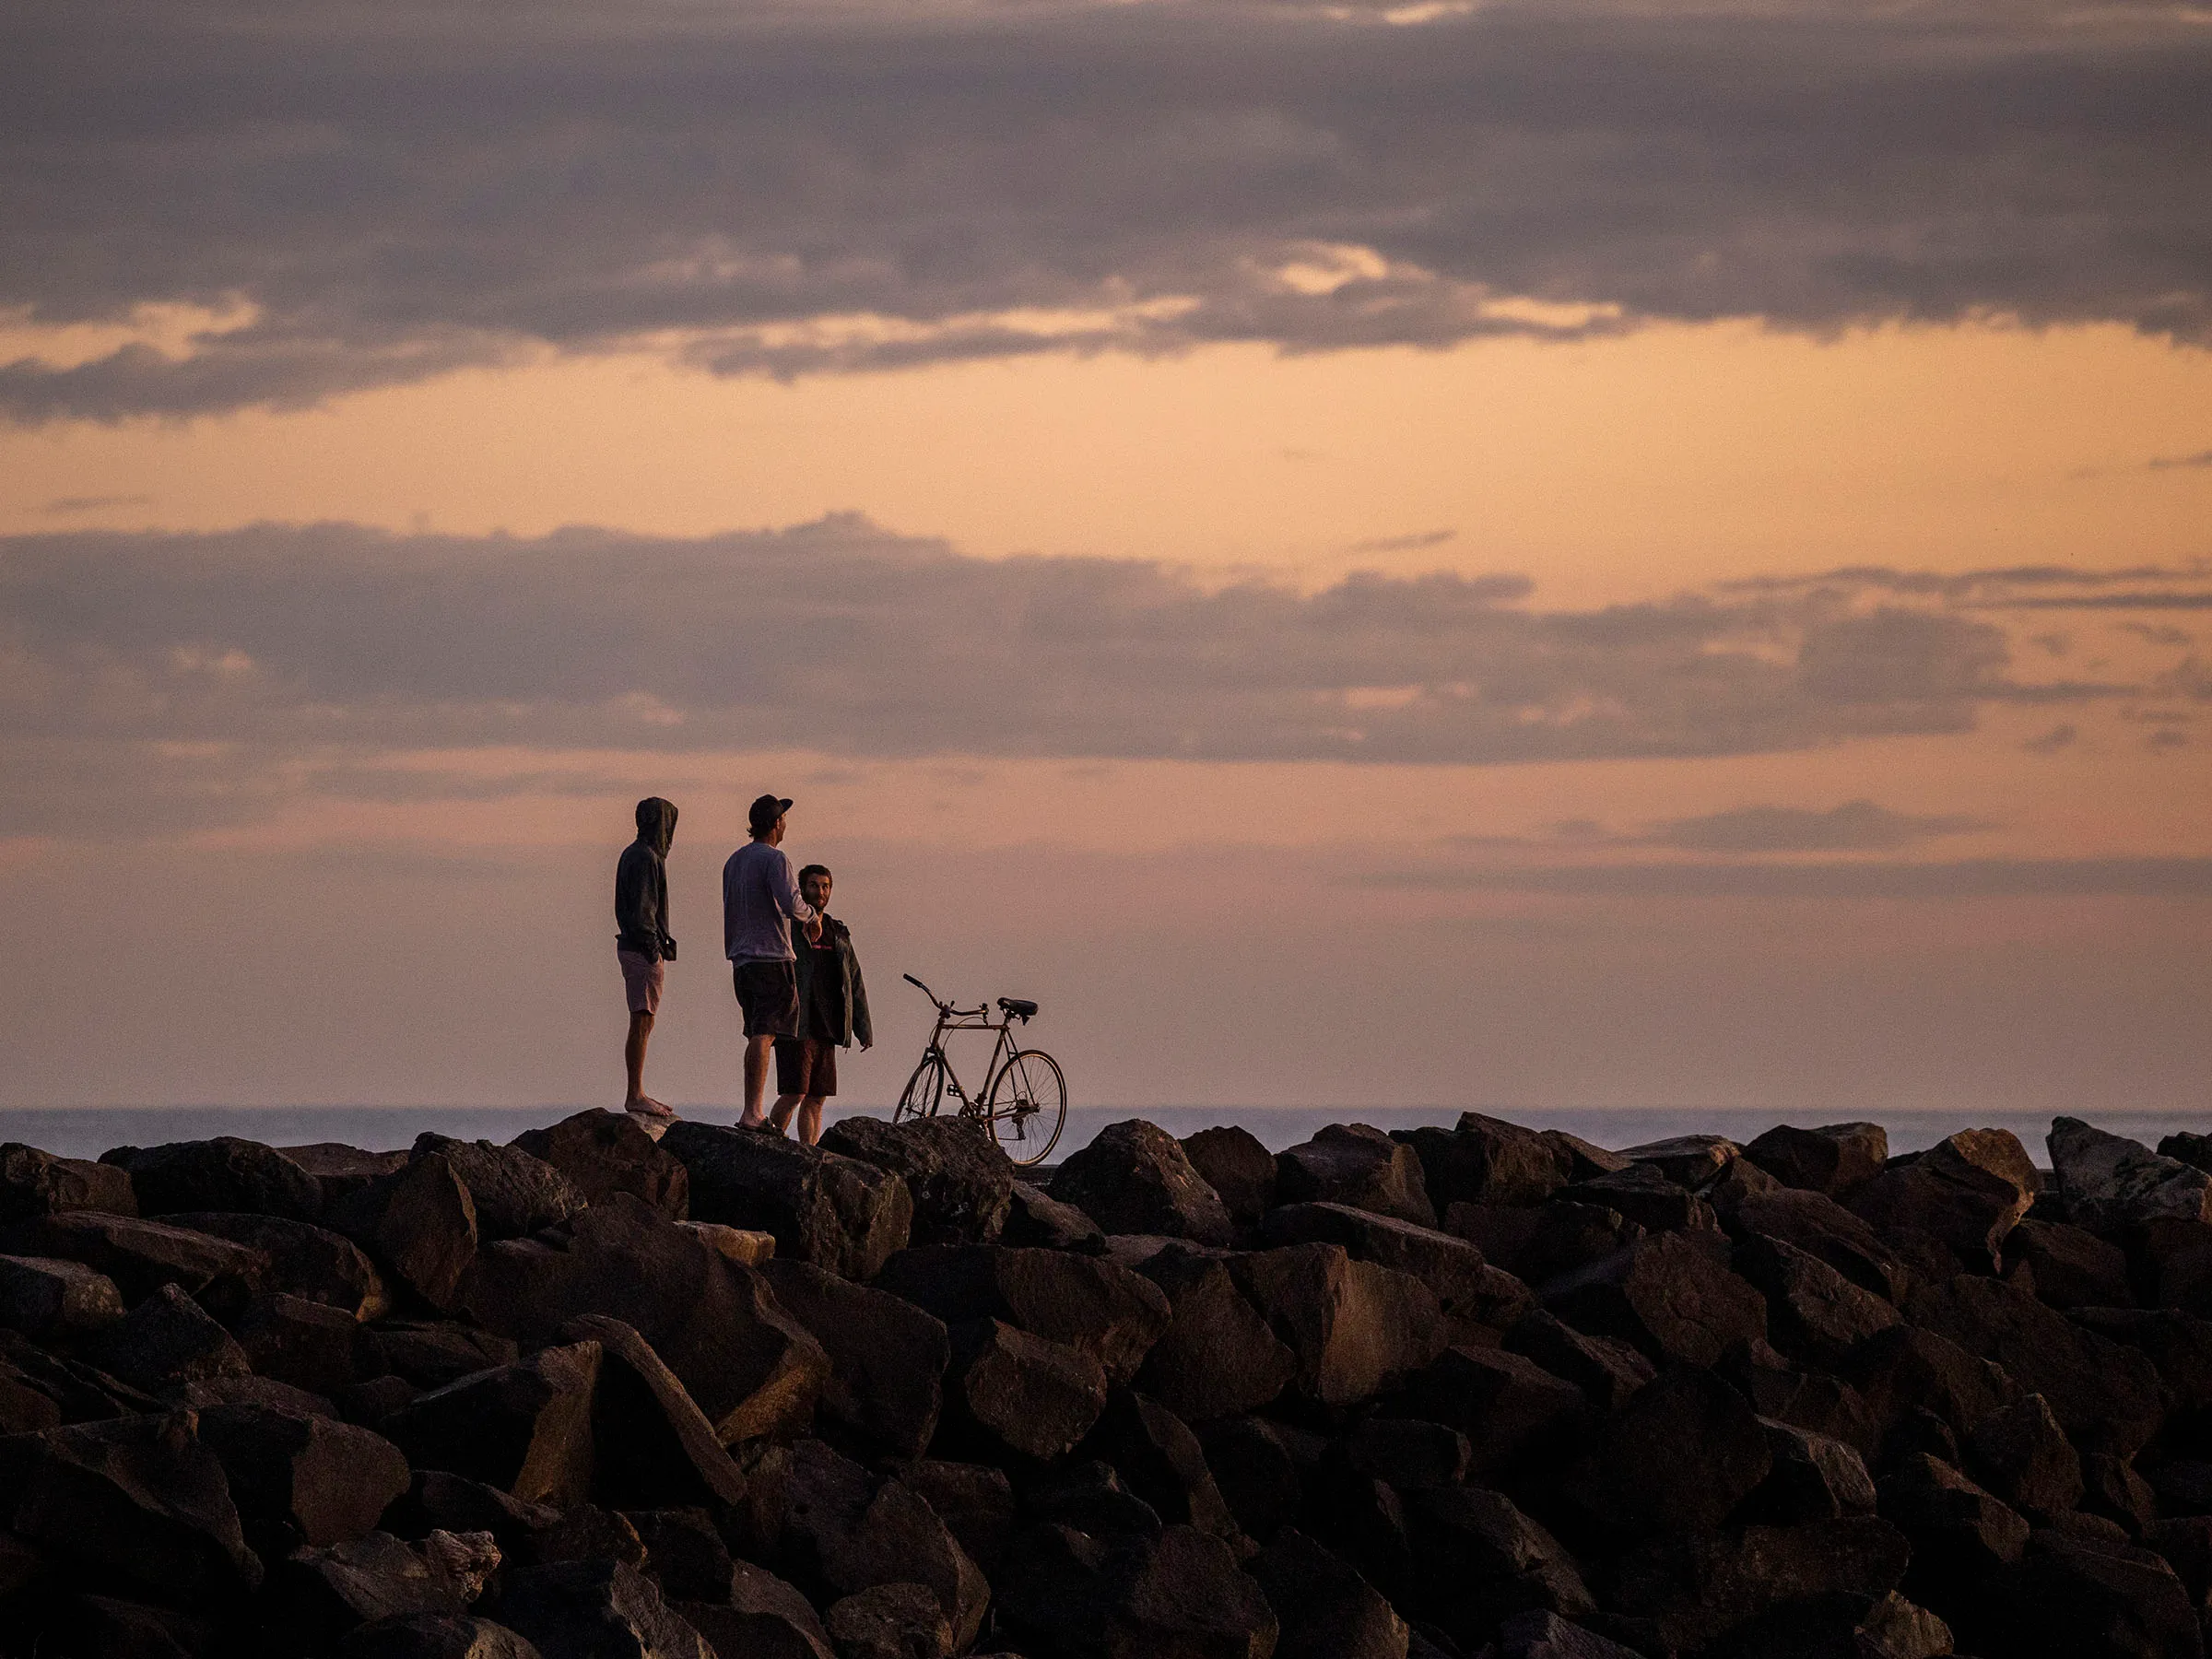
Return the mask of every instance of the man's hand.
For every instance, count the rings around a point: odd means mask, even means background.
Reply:
[[[804,927],[805,935],[810,944],[818,943],[822,933],[821,922],[818,913],[815,917],[806,923]]]

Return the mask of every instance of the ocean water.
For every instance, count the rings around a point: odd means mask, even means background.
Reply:
[[[66,1157],[94,1157],[112,1147],[232,1135],[277,1147],[335,1141],[372,1150],[403,1149],[426,1130],[454,1137],[507,1142],[526,1129],[556,1121],[581,1108],[568,1104],[528,1107],[321,1106],[299,1107],[202,1106],[0,1110],[0,1142],[21,1142]],[[1273,1107],[1165,1108],[1073,1107],[1051,1161],[1057,1162],[1111,1124],[1140,1116],[1180,1136],[1219,1123],[1241,1124],[1276,1151],[1302,1141],[1326,1124],[1358,1122],[1386,1129],[1455,1123],[1459,1108],[1410,1109]],[[1564,1129],[1603,1147],[1622,1147],[1681,1134],[1716,1132],[1742,1143],[1784,1120],[1809,1125],[1832,1116],[1745,1111],[1652,1109],[1492,1110],[1492,1114],[1534,1127]],[[2009,1128],[2041,1163],[2049,1117],[1915,1112],[1882,1117],[1893,1153],[1923,1148],[1964,1127]],[[2091,1119],[2105,1129],[2154,1146],[2166,1133],[2212,1128],[2212,1110],[2203,1113],[2101,1114]],[[722,1124],[735,1121],[732,1107],[680,1108],[682,1115]]]

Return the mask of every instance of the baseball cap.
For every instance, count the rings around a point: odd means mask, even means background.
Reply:
[[[755,830],[765,830],[773,825],[778,818],[787,811],[794,804],[790,798],[779,798],[771,793],[758,797],[748,808],[748,824]]]

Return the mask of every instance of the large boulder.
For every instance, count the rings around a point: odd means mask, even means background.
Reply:
[[[1109,1248],[1105,1236],[1096,1223],[1077,1206],[1058,1200],[1039,1187],[1018,1181],[1013,1182],[1006,1218],[997,1241],[1009,1246],[1047,1248],[1088,1254],[1105,1254]]]
[[[1231,1273],[1237,1287],[1297,1358],[1296,1384],[1303,1394],[1329,1406],[1343,1406],[1371,1397],[1427,1364],[1441,1351],[1449,1336],[1436,1298],[1418,1278],[1375,1264],[1352,1260],[1340,1246],[1317,1242],[1255,1252],[1233,1259]]]
[[[1529,1312],[1503,1333],[1500,1345],[1504,1350],[1524,1356],[1555,1376],[1574,1384],[1601,1415],[1609,1415],[1657,1374],[1653,1363],[1633,1345],[1618,1338],[1585,1335],[1539,1307]]]
[[[132,1216],[138,1214],[135,1191],[127,1172],[109,1164],[57,1157],[18,1142],[0,1143],[0,1225],[76,1210],[93,1210]]]
[[[1860,1288],[1900,1304],[1917,1282],[1908,1267],[1865,1221],[1831,1198],[1818,1193],[1784,1188],[1772,1193],[1750,1195],[1732,1206],[1723,1220],[1729,1233],[1739,1240],[1756,1234],[1781,1241],[1824,1261]]]
[[[629,1194],[619,1193],[577,1216],[565,1244],[540,1240],[502,1241],[485,1247],[469,1271],[457,1300],[479,1324],[527,1345],[550,1341],[571,1319],[616,1311],[670,1368],[726,1443],[760,1434],[801,1432],[810,1421],[830,1363],[820,1344],[782,1308],[758,1271],[731,1259],[689,1224],[671,1222]]]
[[[947,1427],[954,1445],[969,1445],[994,1462],[1048,1462],[1065,1455],[1087,1436],[1105,1408],[1108,1386],[1105,1371],[1089,1352],[1040,1336],[994,1318],[954,1325],[947,1382]]]
[[[1684,1368],[1667,1371],[1640,1392],[1595,1434],[1591,1451],[1565,1477],[1564,1492],[1584,1521],[1604,1535],[1631,1537],[1656,1533],[1683,1535],[1712,1531],[1767,1478],[1773,1460],[1765,1431],[1744,1395],[1710,1371]]]
[[[1262,1234],[1270,1245],[1324,1242],[1338,1244],[1357,1260],[1373,1262],[1413,1276],[1430,1288],[1445,1312],[1481,1324],[1494,1310],[1496,1278],[1488,1272],[1481,1249],[1462,1238],[1428,1227],[1335,1203],[1312,1202],[1284,1205],[1266,1216]],[[1512,1318],[1526,1309],[1513,1309]]]
[[[1544,1609],[1530,1609],[1514,1615],[1499,1626],[1496,1641],[1481,1650],[1478,1659],[1641,1659],[1638,1649],[1630,1648]]]
[[[1288,1385],[1298,1370],[1297,1357],[1237,1286],[1228,1262],[1215,1254],[1171,1247],[1153,1255],[1142,1271],[1167,1297],[1172,1313],[1166,1330],[1149,1350],[1135,1383],[1189,1422],[1199,1423],[1237,1416],[1269,1404]]]
[[[419,1543],[409,1543],[380,1531],[325,1547],[300,1547],[276,1566],[265,1603],[265,1618],[278,1652],[322,1653],[359,1624],[426,1614],[460,1615],[482,1594],[487,1582],[500,1563],[500,1553],[488,1535],[436,1533]]]
[[[1180,1143],[1164,1131],[1140,1119],[1109,1124],[1092,1141],[1068,1157],[1052,1182],[1052,1196],[1077,1206],[1108,1233],[1148,1234],[1215,1245],[1229,1245],[1234,1233],[1231,1218],[1220,1197],[1195,1170]]]
[[[831,1584],[849,1594],[900,1582],[924,1585],[947,1623],[957,1648],[964,1650],[975,1638],[990,1604],[990,1584],[922,1495],[902,1482],[892,1478],[879,1486],[853,1526],[825,1563]]]
[[[1346,1560],[1294,1529],[1287,1529],[1246,1564],[1246,1570],[1260,1584],[1282,1628],[1275,1659],[1406,1659],[1409,1629],[1386,1599]]]
[[[1108,1544],[1062,1525],[1030,1527],[1016,1538],[999,1584],[1001,1628],[1028,1651],[1067,1659],[1268,1659],[1278,1645],[1279,1623],[1258,1583],[1242,1571],[1226,1543],[1193,1527],[1169,1525],[1155,1538],[1127,1537]]]
[[[124,1316],[122,1296],[112,1279],[83,1264],[64,1259],[0,1255],[0,1324],[40,1341],[64,1341],[95,1333]]]
[[[1928,1412],[1959,1434],[1968,1434],[1985,1417],[2018,1399],[2020,1390],[2003,1366],[1979,1357],[1933,1330],[1900,1324],[1869,1336],[1839,1368],[1839,1376],[1857,1392],[1882,1434],[1894,1433],[1914,1412]]]
[[[1850,1194],[1847,1206],[1886,1237],[1902,1233],[1920,1233],[1936,1241],[1972,1269],[1987,1271],[1998,1262],[2006,1234],[2027,1214],[2041,1186],[2040,1177],[2023,1147],[2008,1131],[1962,1130],[1918,1156],[1892,1159],[1883,1171]]]
[[[677,1602],[674,1609],[712,1644],[718,1656],[742,1655],[744,1659],[836,1659],[827,1630],[814,1606],[799,1590],[767,1571],[745,1562],[735,1562],[731,1593],[720,1603]]]
[[[689,1213],[689,1180],[687,1166],[627,1113],[592,1108],[551,1125],[524,1132],[510,1144],[554,1167],[592,1204],[599,1204],[616,1193],[627,1193],[672,1219],[686,1219]]]
[[[851,1158],[903,1179],[914,1204],[911,1237],[915,1244],[995,1241],[1003,1228],[1012,1201],[1013,1165],[983,1125],[962,1116],[926,1117],[894,1124],[874,1117],[857,1116],[841,1120],[822,1135],[823,1149]]]
[[[2004,1253],[2005,1277],[2028,1288],[2048,1305],[2064,1310],[2079,1307],[2132,1308],[2136,1304],[2126,1253],[2122,1248],[2077,1226],[2038,1220],[2031,1217],[2017,1224],[2005,1241]]]
[[[279,1293],[257,1296],[233,1322],[232,1328],[256,1376],[325,1396],[335,1396],[358,1383],[361,1328],[353,1315],[343,1309]]]
[[[1446,1213],[1444,1230],[1477,1245],[1490,1265],[1507,1269],[1529,1285],[1540,1284],[1604,1259],[1645,1236],[1646,1229],[1602,1204],[1582,1202],[1561,1195],[1534,1206],[1515,1207],[1455,1203]]]
[[[1233,1539],[1238,1529],[1210,1471],[1201,1442],[1185,1423],[1166,1406],[1137,1393],[1121,1392],[1113,1397],[1086,1442],[1085,1451],[1111,1465],[1129,1491],[1147,1504],[1163,1522],[1186,1524]]]
[[[1751,1504],[1759,1520],[1782,1524],[1832,1520],[1875,1511],[1877,1494],[1865,1460],[1857,1450],[1840,1439],[1773,1419],[1761,1418],[1773,1463],[1767,1479],[1755,1494]]]
[[[247,1375],[253,1369],[247,1354],[235,1338],[174,1284],[162,1286],[121,1320],[104,1328],[90,1344],[88,1356],[99,1369],[137,1389],[153,1394],[194,1378]]]
[[[2108,1231],[2157,1220],[2212,1221],[2212,1173],[2179,1159],[2155,1153],[2135,1141],[2098,1129],[2078,1118],[2055,1117],[2047,1142],[2059,1193],[2071,1220],[2092,1230]]]
[[[362,1321],[379,1320],[391,1311],[392,1299],[374,1265],[355,1242],[325,1228],[287,1218],[243,1212],[177,1212],[165,1218],[171,1225],[209,1234],[262,1253],[269,1260],[265,1283],[288,1294],[338,1308]]]
[[[1895,1461],[1877,1484],[1880,1514],[1905,1532],[1913,1550],[1914,1583],[1939,1591],[1947,1583],[1971,1583],[1996,1568],[2020,1559],[2030,1529],[2023,1518],[1947,1462],[1925,1453],[1910,1453]]]
[[[218,1605],[251,1592],[263,1581],[263,1563],[247,1547],[221,1463],[199,1437],[197,1415],[190,1410],[58,1428],[0,1441],[0,1507],[17,1535],[97,1583],[188,1605]]]
[[[119,1147],[103,1154],[100,1161],[123,1169],[129,1175],[141,1216],[158,1216],[179,1211],[230,1211],[275,1215],[312,1221],[324,1205],[319,1181],[276,1148],[235,1137],[220,1136],[210,1139],[171,1143],[147,1148]]]
[[[1691,1134],[1643,1143],[1621,1149],[1620,1155],[1631,1164],[1650,1168],[1669,1181],[1692,1191],[1704,1187],[1741,1156],[1742,1148],[1734,1141],[1717,1135]]]
[[[950,1659],[957,1650],[957,1636],[934,1594],[924,1584],[892,1581],[839,1599],[824,1613],[825,1627],[841,1659]]]
[[[1405,1407],[1421,1420],[1448,1426],[1466,1438],[1468,1468],[1477,1477],[1488,1477],[1524,1467],[1561,1450],[1590,1417],[1583,1391],[1524,1356],[1498,1347],[1450,1347],[1427,1366],[1408,1377],[1403,1387]]]
[[[1875,1602],[1895,1592],[1912,1556],[1910,1544],[1899,1528],[1878,1518],[1864,1515],[1785,1527],[1754,1525],[1715,1535],[1666,1540],[1630,1553],[1616,1571],[1615,1601],[1626,1614],[1651,1619],[1669,1641],[1701,1651],[1726,1632],[1779,1607],[1842,1595]]]
[[[712,1425],[669,1367],[633,1326],[608,1315],[586,1315],[569,1322],[560,1333],[566,1342],[599,1344],[601,1359],[592,1410],[594,1453],[594,1496],[598,1501],[625,1509],[705,1504],[719,1507],[737,1502],[745,1494],[745,1481]]]
[[[1333,1202],[1433,1229],[1438,1217],[1427,1191],[1422,1163],[1415,1149],[1366,1124],[1332,1124],[1322,1129],[1312,1139],[1277,1155],[1277,1195],[1279,1203]]]
[[[683,1161],[688,1172],[691,1218],[772,1233],[779,1255],[803,1260],[856,1280],[871,1280],[887,1258],[908,1243],[914,1209],[906,1182],[868,1163],[777,1136],[731,1127],[679,1121],[666,1130],[660,1145]]]
[[[1216,1191],[1237,1227],[1254,1228],[1275,1203],[1277,1171],[1275,1157],[1249,1130],[1234,1124],[1212,1126],[1183,1138],[1181,1144],[1194,1171]]]
[[[1456,1202],[1509,1207],[1539,1203],[1572,1176],[1566,1159],[1545,1135],[1476,1112],[1465,1112],[1453,1130],[1431,1126],[1393,1132],[1393,1138],[1411,1147],[1421,1163],[1426,1196],[1440,1215]]]
[[[629,1563],[587,1559],[531,1567],[508,1574],[489,1611],[496,1619],[534,1643],[545,1659],[716,1659],[715,1652],[695,1628],[667,1606],[653,1581]]]
[[[1541,1287],[1544,1305],[1567,1324],[1590,1335],[1612,1336],[1632,1343],[1658,1364],[1675,1361],[1711,1367],[1732,1344],[1767,1336],[1767,1304],[1759,1290],[1731,1270],[1724,1261],[1725,1242],[1710,1234],[1666,1233],[1643,1239],[1597,1263]]]
[[[1129,1382],[1171,1320],[1168,1298],[1144,1276],[1110,1261],[1041,1249],[937,1245],[903,1250],[885,1264],[875,1287],[902,1298],[948,1324],[996,1318],[1038,1335],[1077,1347],[1094,1358],[1116,1384]]]
[[[945,1323],[906,1299],[883,1289],[857,1285],[804,1261],[771,1260],[760,1270],[782,1308],[815,1337],[828,1356],[830,1367],[820,1394],[820,1414],[899,1458],[918,1457],[932,1439],[942,1406],[941,1379],[950,1353]]]
[[[1886,1300],[1851,1282],[1829,1264],[1790,1244],[1753,1233],[1737,1244],[1732,1260],[1734,1270],[1767,1297],[1767,1332],[1777,1349],[1818,1371],[1833,1371],[1865,1338],[1901,1322],[1897,1310]]]
[[[337,1644],[337,1659],[544,1659],[535,1647],[518,1634],[488,1619],[461,1614],[414,1613],[377,1620],[357,1627]]]
[[[200,1412],[199,1437],[220,1462],[251,1542],[265,1559],[278,1559],[301,1547],[325,1547],[363,1536],[376,1527],[386,1508],[408,1490],[412,1475],[404,1453],[383,1438],[360,1427],[248,1404],[209,1406]]]
[[[1813,1191],[1831,1197],[1849,1193],[1878,1174],[1888,1159],[1888,1135],[1880,1124],[1867,1123],[1852,1123],[1805,1129],[1781,1124],[1761,1134],[1744,1147],[1743,1157],[1789,1188]]]
[[[479,1238],[473,1195],[450,1161],[437,1152],[415,1158],[400,1171],[372,1180],[329,1206],[325,1223],[350,1239],[406,1287],[434,1308],[446,1312],[454,1307],[461,1280],[476,1253]]]
[[[270,1261],[265,1253],[181,1227],[83,1208],[29,1218],[0,1230],[0,1244],[12,1253],[76,1261],[111,1278],[127,1304],[135,1304],[168,1283],[189,1294],[209,1301],[241,1300],[267,1275]]]
[[[1995,1573],[1981,1599],[1983,1613],[1962,1633],[1976,1645],[2011,1659],[2199,1659],[2204,1651],[2201,1613],[2170,1566],[2151,1551],[2108,1547],[2051,1532],[2034,1534],[2025,1558]]]
[[[566,1221],[587,1206],[586,1197],[559,1170],[516,1146],[499,1146],[487,1140],[465,1141],[425,1131],[415,1141],[412,1156],[441,1155],[469,1191],[476,1211],[479,1241],[525,1236]]]
[[[1967,1450],[1974,1474],[1990,1491],[2033,1520],[2048,1524],[2075,1510],[2085,1493],[2082,1460],[2041,1395],[2030,1394],[1983,1418],[1968,1436]]]
[[[1406,1503],[1418,1574],[1417,1599],[1445,1630],[1469,1649],[1506,1617],[1524,1609],[1539,1609],[1573,1618],[1593,1614],[1596,1606],[1573,1558],[1547,1528],[1522,1512],[1506,1495],[1478,1487],[1450,1487],[1408,1494]]]
[[[594,1470],[593,1405],[603,1355],[599,1343],[590,1341],[543,1350],[525,1359],[467,1378],[424,1394],[382,1421],[382,1430],[417,1466],[451,1471],[500,1488],[521,1500],[563,1507],[583,1501],[592,1488]]]

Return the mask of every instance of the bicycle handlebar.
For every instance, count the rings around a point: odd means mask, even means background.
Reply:
[[[922,990],[939,1009],[942,1014],[953,1018],[988,1017],[989,1009],[987,1004],[971,1010],[961,1009],[935,996],[935,993],[924,983],[909,972],[901,976],[908,982]]]

